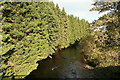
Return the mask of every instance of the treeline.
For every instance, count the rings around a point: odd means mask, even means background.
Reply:
[[[3,77],[7,77],[6,76],[13,78],[11,77],[20,76],[24,77],[27,75],[32,71],[38,67],[37,61],[39,61],[46,58],[54,53],[55,53],[55,51],[59,49],[66,48],[72,44],[77,40],[79,41],[82,38],[89,34],[89,31],[86,29],[90,26],[88,22],[83,19],[81,20],[80,21],[78,17],[74,17],[73,15],[67,15],[63,7],[62,11],[57,4],[56,6],[53,2],[33,2],[35,3],[29,2],[4,2],[6,3],[2,3],[2,10],[3,14],[2,19],[2,37],[3,35],[2,42],[2,61]]]
[[[116,1],[116,3],[114,0],[112,1],[105,1],[105,2],[101,0],[97,1],[95,1],[93,5],[95,6],[90,10],[93,11],[98,11],[99,13],[108,11],[110,11],[99,18],[99,19],[94,21],[91,25],[91,34],[85,38],[80,42],[81,48],[81,52],[85,54],[86,62],[90,65],[94,67],[99,67],[116,66],[120,66],[120,8],[119,10],[120,6],[120,1]]]

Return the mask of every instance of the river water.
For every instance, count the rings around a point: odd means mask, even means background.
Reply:
[[[30,79],[31,78],[92,78],[93,76],[93,72],[90,70],[83,67],[84,64],[85,66],[84,60],[83,62],[83,57],[79,50],[75,48],[68,48],[62,51],[58,51],[60,52],[54,54],[52,57],[52,59],[50,58],[48,58],[39,62],[38,61],[39,65],[38,68],[32,72],[26,77]]]
[[[118,66],[112,66],[100,68],[96,68],[92,70],[82,67],[87,64],[84,61],[82,52],[81,54],[80,51],[81,50],[71,47],[69,48],[68,48],[64,50],[57,52],[56,53],[52,55],[52,59],[50,58],[45,59],[38,62],[39,64],[38,68],[30,73],[30,75],[29,75],[24,79],[29,80],[36,78],[53,78],[62,79],[60,78],[65,79],[67,78],[72,79],[87,79],[100,78],[100,79],[101,80],[101,78],[116,78],[120,78],[120,67]]]

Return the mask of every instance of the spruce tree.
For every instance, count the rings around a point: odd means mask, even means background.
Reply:
[[[14,2],[6,2],[2,5],[4,6],[2,12],[3,12],[2,21],[2,37],[3,35],[2,42],[2,54],[1,52],[2,57],[2,61],[3,77],[5,77],[7,76],[11,78],[15,77],[15,78],[19,77],[23,78],[29,74],[34,70],[37,68],[38,64],[37,62],[43,59],[45,59],[54,53],[58,49],[66,48],[70,46],[70,44],[74,44],[76,40],[79,40],[85,36],[88,32],[87,31],[88,26],[89,28],[89,24],[87,21],[83,20],[79,20],[78,18],[71,15],[67,15],[64,8],[61,10],[60,10],[58,5],[55,6],[53,2],[18,2],[20,3]]]

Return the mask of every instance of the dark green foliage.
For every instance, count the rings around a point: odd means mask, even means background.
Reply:
[[[2,36],[3,36],[2,43],[2,62],[3,76],[12,76],[10,77],[17,76],[21,76],[25,77],[27,75],[32,71],[37,68],[38,64],[37,65],[37,61],[47,58],[50,55],[54,53],[58,49],[66,48],[71,44],[73,44],[76,40],[78,41],[82,38],[86,36],[89,32],[87,30],[88,26],[89,28],[89,24],[87,21],[83,20],[79,20],[78,18],[71,15],[68,16],[63,8],[63,10],[60,10],[58,5],[55,6],[53,2],[33,2],[35,3],[29,2],[22,2],[18,3],[14,2],[6,2],[2,5],[4,6],[3,10],[2,25],[2,31],[3,29]]]
[[[100,63],[96,66],[99,67],[115,66],[119,66],[120,65],[119,61],[120,51],[120,16],[119,18],[120,14],[120,10],[119,9],[120,5],[120,1],[117,1],[115,2],[111,0],[112,1],[106,1],[98,0],[100,1],[96,1],[93,5],[96,7],[94,7],[90,10],[96,11],[100,12],[99,13],[107,11],[110,11],[99,18],[99,19],[92,23],[93,24],[91,28],[91,30],[93,30],[95,31],[92,31],[91,35],[92,37],[90,38],[89,36],[82,40],[81,44],[82,46],[81,51],[85,53],[86,56],[87,54],[87,56],[86,60],[90,62],[96,62],[96,61]],[[96,29],[96,31],[94,30]],[[101,27],[103,28],[100,28]],[[106,29],[103,29],[104,28]]]
[[[96,6],[91,9],[92,10],[99,11],[101,13],[102,12],[109,11],[109,12],[101,17],[97,20],[96,19],[95,25],[99,26],[97,27],[101,26],[105,26],[106,28],[106,32],[104,33],[108,36],[106,37],[107,39],[105,42],[106,47],[113,49],[120,49],[118,48],[120,45],[120,39],[119,41],[120,37],[120,16],[119,18],[120,14],[120,10],[119,9],[120,5],[120,1],[115,1],[117,2],[113,1],[104,2],[100,0],[101,1],[97,1],[92,5]]]

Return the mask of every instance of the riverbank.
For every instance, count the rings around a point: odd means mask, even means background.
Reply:
[[[63,50],[53,55],[52,58],[48,58],[39,62],[38,61],[39,65],[38,68],[32,72],[31,71],[30,75],[27,76],[26,79],[37,78],[92,78],[93,74],[91,71],[92,70],[87,69],[83,67],[85,64],[82,54],[80,54],[78,49],[71,47],[68,48]]]
[[[63,50],[56,53],[57,54],[52,55],[52,58],[48,58],[37,63],[39,64],[38,68],[30,73],[30,75],[29,75],[25,78],[26,80],[29,79],[38,78],[36,79],[40,78],[38,79],[46,78],[44,79],[48,78],[49,80],[49,78],[53,79],[57,78],[64,79],[68,79],[66,78],[70,79],[77,78],[75,79],[82,78],[94,78],[92,79],[97,78],[120,78],[119,74],[120,72],[120,67],[118,66],[101,67],[98,68],[96,67],[89,68],[92,67],[84,61],[84,55],[81,53],[80,53],[78,48],[73,47],[69,47],[69,48]],[[90,67],[85,67],[85,66],[89,66]]]

